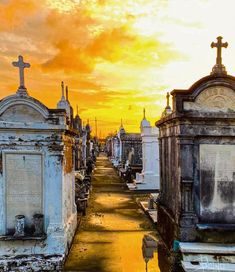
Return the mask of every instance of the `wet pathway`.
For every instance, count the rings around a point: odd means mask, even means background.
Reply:
[[[145,260],[142,253],[142,241],[145,234],[149,235],[155,238],[156,231],[148,218],[141,210],[136,201],[138,196],[133,195],[133,192],[127,191],[125,184],[117,175],[111,164],[106,157],[101,155],[97,160],[96,169],[92,178],[93,189],[91,197],[89,201],[89,207],[86,216],[82,218],[81,223],[77,232],[69,255],[65,267],[65,271],[100,272],[159,272],[157,261],[157,253],[154,251],[154,258],[150,259],[147,264],[147,271]]]

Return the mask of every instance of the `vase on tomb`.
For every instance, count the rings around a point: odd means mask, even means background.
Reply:
[[[16,215],[15,218],[15,230],[14,237],[23,237],[25,234],[24,230],[25,226],[25,216],[23,215]]]
[[[42,214],[34,214],[33,217],[33,223],[35,228],[34,235],[35,236],[42,236],[44,233],[44,215]]]

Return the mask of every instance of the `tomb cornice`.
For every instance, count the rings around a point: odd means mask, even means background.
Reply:
[[[191,135],[180,135],[176,136],[177,140],[177,144],[180,145],[193,145],[194,143],[194,141],[195,137]]]
[[[221,125],[222,126],[214,125],[207,125],[206,127],[199,124],[198,125],[190,126],[182,126],[180,129],[180,133],[182,136],[183,137],[197,135],[197,137],[234,137],[235,135],[235,124],[233,127],[229,127]]]
[[[220,120],[218,119],[215,121],[213,118],[211,121],[200,118],[193,123],[189,123],[185,120],[176,124],[164,124],[161,126],[161,130],[158,138],[172,137],[176,136],[177,137],[194,137],[194,135],[205,136],[205,137],[210,136],[214,137],[221,136],[225,137],[226,135],[234,137],[235,135],[235,119],[231,119],[229,126],[225,119]],[[206,124],[205,126],[205,122],[207,122]]]
[[[26,132],[28,131],[33,132],[39,132],[41,133],[42,131],[54,133],[56,129],[57,132],[68,130],[67,125],[56,125],[44,123],[30,123],[16,122],[12,122],[0,121],[0,128],[1,132],[4,131],[17,131],[22,130]]]
[[[176,114],[176,112],[174,112],[166,116],[155,122],[155,126],[158,127],[164,124],[166,125],[171,123],[173,122],[177,122],[177,121],[182,114]]]
[[[174,112],[158,121],[154,122],[157,127],[170,124],[174,123],[174,125],[189,124],[192,119],[194,123],[197,122],[207,122],[207,124],[211,122],[211,123],[218,122],[218,121],[225,122],[228,126],[229,125],[234,124],[235,116],[235,112],[232,111],[228,112],[207,112],[193,111],[189,112],[183,112],[182,113],[178,112]],[[228,120],[229,120],[229,124],[228,124]]]

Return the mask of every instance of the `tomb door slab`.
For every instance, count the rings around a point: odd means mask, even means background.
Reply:
[[[200,144],[200,218],[202,222],[221,223],[235,223],[235,145],[231,145],[227,144],[226,145],[218,144]]]
[[[32,227],[32,219],[34,214],[43,213],[43,177],[42,154],[25,152],[4,152],[4,169],[5,191],[5,212],[6,214],[5,219],[6,233],[9,234],[14,231],[15,219],[15,215],[24,215],[26,219],[26,225],[28,228]]]

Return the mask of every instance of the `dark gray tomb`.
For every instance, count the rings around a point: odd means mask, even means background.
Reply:
[[[233,243],[235,243],[235,115],[235,77],[228,75],[221,61],[221,48],[228,45],[221,42],[222,38],[218,37],[218,43],[211,43],[217,47],[217,62],[210,75],[199,80],[187,90],[173,90],[171,94],[173,99],[173,106],[172,113],[165,115],[156,124],[159,128],[160,163],[161,173],[161,188],[158,212],[158,230],[162,239],[159,245],[159,263],[162,271],[181,271],[178,251],[178,245],[183,253],[185,244],[192,250],[200,243],[200,251],[194,254],[203,254],[204,248],[211,248],[210,254],[213,255],[215,248],[210,247],[216,243],[224,248],[230,245],[230,255],[235,255]],[[194,271],[186,268],[182,265],[185,271]],[[218,250],[215,259],[221,254]],[[228,252],[223,250],[220,252]]]

